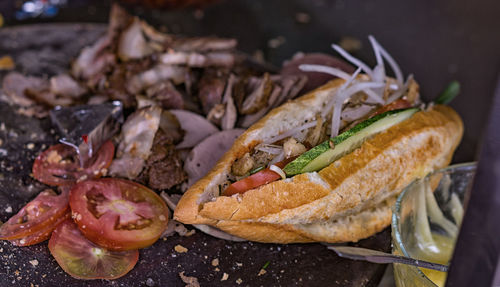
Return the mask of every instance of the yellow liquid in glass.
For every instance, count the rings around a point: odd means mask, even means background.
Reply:
[[[450,237],[438,234],[432,233],[433,244],[428,244],[424,246],[417,250],[413,250],[412,257],[417,258],[423,260],[434,262],[447,265],[452,255],[455,239]],[[447,273],[423,268],[419,269],[432,281],[439,286],[444,286],[446,278]]]

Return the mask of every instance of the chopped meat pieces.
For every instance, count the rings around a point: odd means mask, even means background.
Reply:
[[[287,158],[299,155],[305,152],[306,150],[305,146],[302,144],[298,142],[292,137],[291,137],[283,143],[283,148],[285,153],[285,157]]]
[[[157,84],[150,87],[146,90],[146,95],[153,100],[157,102],[165,109],[182,109],[184,105],[183,100],[182,94],[176,89],[170,81],[166,81]]]
[[[240,113],[245,114],[253,114],[257,112],[261,109],[266,106],[269,97],[272,91],[272,81],[271,81],[268,73],[265,73],[261,79],[257,78],[251,78],[249,81],[249,86],[250,92],[244,100],[240,109]]]
[[[225,86],[226,86],[226,81],[224,73],[218,73],[212,70],[206,70],[199,82],[199,90],[198,97],[201,103],[203,111],[206,115],[218,104],[222,103],[222,98]]]
[[[67,96],[73,98],[78,98],[83,95],[87,91],[80,84],[67,74],[61,74],[50,78],[50,91],[57,95],[63,96]]]
[[[113,161],[109,170],[111,175],[135,179],[144,167],[145,160],[147,160],[151,152],[156,132],[159,127],[161,112],[161,108],[155,106],[151,106],[138,110],[130,115],[122,126],[121,137],[122,139],[118,148],[116,157]]]
[[[236,81],[236,77],[232,74],[231,74],[228,80],[226,88],[224,93],[223,104],[225,104],[225,111],[221,121],[221,129],[226,130],[233,129],[235,126],[237,118],[237,112],[235,104],[233,98],[232,94],[233,86]]]
[[[156,134],[151,155],[147,160],[145,165],[146,167],[141,177],[144,178],[148,186],[155,189],[169,189],[183,182],[187,179],[187,176],[183,169],[183,163],[176,149],[170,136],[165,133],[160,129]]]
[[[139,18],[135,17],[133,21],[121,34],[118,44],[117,54],[123,62],[131,59],[139,59],[144,57],[152,53],[153,49],[149,46],[143,33]]]
[[[232,166],[232,170],[233,174],[238,176],[242,176],[246,174],[252,170],[255,165],[255,161],[254,160],[250,155],[249,153],[246,153],[242,158],[238,159],[234,162]]]

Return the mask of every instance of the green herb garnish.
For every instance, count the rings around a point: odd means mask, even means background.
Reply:
[[[457,81],[452,81],[440,95],[434,102],[434,103],[439,104],[447,104],[453,100],[460,92],[460,83]]]
[[[270,261],[267,261],[262,267],[261,269],[265,269],[264,270],[270,265]]]
[[[263,166],[259,166],[261,167],[258,167],[250,171],[250,175],[254,174],[264,169],[265,167]]]

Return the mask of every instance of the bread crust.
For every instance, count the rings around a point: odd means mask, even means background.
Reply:
[[[337,242],[355,241],[371,236],[390,224],[390,206],[402,189],[412,181],[435,169],[447,166],[463,134],[463,123],[454,110],[446,106],[437,106],[418,112],[409,119],[396,125],[364,142],[361,147],[316,173],[301,174],[286,180],[277,181],[236,196],[207,198],[207,190],[214,190],[230,171],[232,163],[259,143],[270,134],[278,134],[280,130],[288,128],[287,115],[293,114],[298,119],[311,118],[343,81],[336,80],[292,102],[275,109],[240,136],[210,173],[190,188],[179,202],[174,214],[175,219],[188,224],[210,224],[234,235],[254,241],[283,243],[316,241]],[[418,86],[414,86],[410,91],[418,92]]]

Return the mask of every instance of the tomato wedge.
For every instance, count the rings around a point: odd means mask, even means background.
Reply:
[[[373,117],[379,114],[381,114],[388,111],[402,109],[409,108],[412,106],[411,103],[404,99],[398,99],[386,105],[381,107],[377,110],[369,117]]]
[[[111,251],[101,247],[86,239],[72,220],[65,220],[53,232],[48,245],[50,252],[64,271],[73,277],[79,279],[116,279],[128,273],[137,263],[139,254],[138,250],[122,251]]]
[[[91,178],[97,178],[101,176],[105,173],[105,169],[109,167],[114,156],[115,147],[111,141],[106,141],[100,148],[96,155],[92,158],[88,166],[81,168],[78,156],[74,148],[64,144],[57,144],[42,152],[35,160],[33,167],[33,175],[36,179],[45,184],[54,186],[72,184],[77,180]]]
[[[277,173],[267,168],[240,180],[235,182],[228,186],[224,192],[224,196],[230,196],[239,193],[241,194],[247,191],[269,183],[278,180],[282,177]],[[291,157],[289,158],[274,164],[280,168],[284,168],[289,162],[293,161],[297,157]]]
[[[146,187],[131,181],[112,178],[105,178],[78,182],[72,189],[70,195],[70,205],[73,218],[84,235],[95,243],[111,250],[127,250],[143,248],[152,245],[160,236],[167,227],[168,219],[168,210],[164,201],[154,192]]]
[[[23,246],[36,244],[47,239],[50,234],[61,220],[69,213],[68,196],[69,192],[64,188],[59,196],[53,190],[47,190],[43,191],[0,227],[0,239],[5,240],[14,240],[14,244]]]

